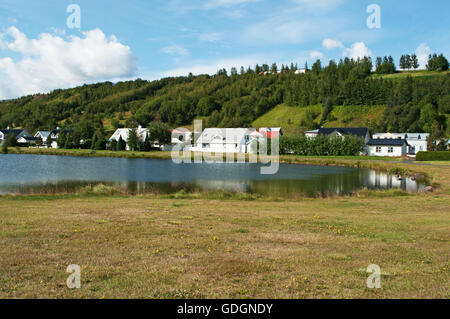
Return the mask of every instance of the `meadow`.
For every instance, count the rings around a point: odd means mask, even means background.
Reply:
[[[396,162],[336,158],[327,160],[333,165],[361,165],[426,174],[435,189],[432,193],[411,194],[400,191],[361,191],[353,197],[303,198],[265,198],[242,194],[215,193],[130,196],[101,186],[71,194],[20,196],[5,196],[0,198],[0,298],[449,298],[450,204],[450,166],[415,165]],[[66,267],[71,264],[81,265],[81,289],[68,290]],[[370,289],[366,287],[367,268],[371,263],[381,266],[381,289]]]

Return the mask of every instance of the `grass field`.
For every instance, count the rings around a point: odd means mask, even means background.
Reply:
[[[298,134],[307,129],[302,122],[306,119],[307,112],[313,115],[314,122],[319,126],[322,115],[323,109],[321,105],[305,107],[282,105],[277,106],[253,122],[252,126],[256,128],[267,127],[283,127],[283,130],[286,135],[293,135]],[[325,127],[365,127],[377,124],[381,119],[386,106],[380,105],[372,106],[334,106],[332,111],[323,125]]]
[[[450,167],[402,164],[397,162],[367,160],[363,165],[394,169],[400,168],[426,173],[440,187],[430,194],[408,194],[397,191],[381,192],[360,191],[360,196],[318,199],[299,198],[295,199],[270,198],[253,200],[245,196],[217,197],[204,194],[177,194],[165,196],[144,195],[138,196],[113,196],[77,194],[21,197],[8,196],[0,198],[0,298],[330,298],[450,298],[449,242],[450,235]],[[82,289],[70,290],[66,287],[66,268],[70,263],[82,266]],[[382,270],[381,289],[367,289],[366,284],[368,264],[378,264]],[[346,166],[365,162],[361,159],[335,159],[328,160]]]
[[[418,70],[416,71],[405,71],[399,72],[392,74],[381,75],[377,74],[373,74],[372,77],[374,78],[395,79],[400,79],[405,78],[409,76],[414,77],[429,77],[444,76],[448,74],[450,74],[450,71],[449,71],[440,72],[436,71]]]

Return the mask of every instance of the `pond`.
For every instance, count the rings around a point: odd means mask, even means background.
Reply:
[[[0,194],[58,193],[75,191],[85,186],[101,183],[121,188],[133,193],[145,193],[150,192],[167,194],[183,190],[190,192],[221,189],[226,191],[278,195],[304,194],[309,196],[324,195],[347,195],[364,188],[373,189],[386,189],[395,188],[410,191],[422,191],[425,186],[409,179],[398,180],[393,176],[367,169],[289,164],[281,164],[278,173],[274,175],[260,175],[261,164],[241,163],[203,164],[176,164],[168,160],[86,157],[46,156],[42,155],[9,155],[0,155]]]

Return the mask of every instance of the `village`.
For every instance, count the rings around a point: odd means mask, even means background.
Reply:
[[[215,153],[257,153],[258,144],[284,135],[281,127],[272,128],[207,128],[200,132],[193,133],[188,130],[178,129],[171,130],[171,143],[162,145],[158,144],[152,144],[153,149],[164,151],[179,150]],[[305,132],[304,136],[309,139],[314,139],[320,136],[337,137],[344,139],[348,136],[357,137],[364,141],[364,150],[360,155],[387,157],[414,157],[420,152],[427,152],[430,133],[376,133],[372,134],[368,128],[361,127],[359,128],[322,128]],[[59,149],[58,140],[61,131],[59,127],[51,131],[37,131],[33,136],[24,129],[13,129],[9,127],[0,131],[0,145],[10,140],[14,140],[13,144],[20,147]],[[122,143],[127,151],[133,150],[129,143],[130,132],[134,131],[140,142],[144,143],[150,134],[148,129],[140,126],[136,129],[126,128],[118,128],[108,140],[107,145]],[[84,144],[82,139],[79,144]],[[64,130],[70,133],[69,129]]]

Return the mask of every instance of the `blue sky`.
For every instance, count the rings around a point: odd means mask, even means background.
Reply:
[[[450,2],[446,0],[421,1],[391,0],[207,0],[130,0],[60,1],[2,0],[0,4],[0,98],[7,98],[99,81],[141,78],[150,80],[172,75],[214,73],[220,67],[230,68],[265,63],[297,63],[302,67],[307,60],[310,64],[319,57],[326,63],[330,60],[345,57],[393,55],[398,64],[400,54],[417,52],[423,60],[429,52],[444,53],[448,58],[450,51],[450,20],[445,16],[450,8]],[[77,4],[81,9],[81,29],[69,29],[65,22],[70,15],[65,9],[71,4]],[[369,29],[366,22],[369,15],[366,11],[369,4],[377,4],[381,9],[381,29]]]

